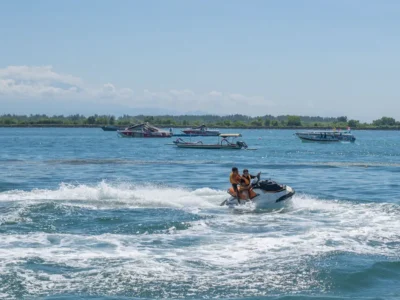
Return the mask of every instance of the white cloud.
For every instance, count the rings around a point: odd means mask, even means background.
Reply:
[[[83,84],[82,80],[80,78],[69,75],[62,74],[54,72],[52,66],[9,66],[3,69],[0,69],[0,79],[3,78],[13,79],[17,81],[28,82],[55,82],[79,86]]]
[[[193,96],[196,94],[192,91],[187,89],[183,90],[178,90],[172,89],[174,90],[170,90],[169,93],[176,96]]]
[[[219,114],[231,114],[240,113],[252,115],[263,114],[269,113],[269,109],[276,105],[271,101],[264,100],[264,97],[258,96],[248,96],[240,94],[224,93],[216,91],[213,91],[205,93],[196,93],[190,90],[174,90],[155,92],[147,89],[143,91],[143,95],[137,95],[132,106],[137,105],[144,99],[147,107],[158,108],[162,107],[167,108],[173,107],[181,113],[185,113],[189,111],[200,111]]]
[[[215,91],[211,91],[209,94],[210,96],[214,96],[219,97],[217,96],[222,96],[222,93],[220,92]]]
[[[240,101],[244,100],[246,97],[240,94],[230,94],[229,96],[231,100]]]
[[[103,91],[107,93],[115,93],[115,88],[113,84],[109,83],[105,84],[103,86]]]
[[[21,103],[33,104],[45,101],[56,101],[71,106],[75,105],[77,113],[82,109],[86,102],[90,108],[94,102],[111,109],[116,105],[128,108],[129,111],[142,108],[152,108],[161,111],[175,111],[179,113],[185,113],[191,111],[199,111],[217,114],[233,114],[238,113],[256,115],[270,113],[269,108],[276,105],[260,96],[248,96],[237,93],[225,93],[215,90],[208,92],[198,93],[189,89],[172,89],[161,91],[145,90],[135,93],[129,88],[119,88],[109,82],[99,86],[93,86],[86,83],[79,77],[56,72],[52,66],[10,66],[0,70],[0,102],[9,103],[11,99],[16,99]]]
[[[58,97],[71,96],[77,93],[78,88],[69,86],[66,88],[62,88],[43,83],[44,82],[29,82],[29,83],[12,79],[0,79],[0,95],[23,98],[32,97],[32,98],[41,97]]]
[[[98,99],[124,99],[133,97],[133,90],[125,88],[119,89],[109,82],[100,87],[93,87],[85,83],[81,78],[66,74],[58,73],[54,71],[52,66],[10,66],[0,70],[0,95],[11,97],[21,98],[34,101],[38,98],[47,98],[50,100],[74,99],[78,98],[92,101]]]
[[[127,99],[132,99],[133,95],[133,90],[132,90],[128,88],[123,88],[119,89],[114,86],[114,85],[110,83],[107,83],[103,85],[101,89],[92,89],[88,91],[92,92],[94,97],[100,97],[98,98],[108,99],[119,100],[123,101]]]

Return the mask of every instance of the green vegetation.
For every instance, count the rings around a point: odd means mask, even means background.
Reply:
[[[177,127],[196,126],[204,124],[210,127],[265,128],[346,128],[349,126],[353,129],[400,129],[400,122],[390,117],[385,117],[375,120],[371,123],[362,123],[358,120],[349,119],[345,116],[341,116],[336,118],[330,117],[331,118],[305,116],[285,115],[276,116],[268,115],[261,117],[251,117],[239,114],[226,116],[206,115],[186,115],[174,116],[170,115],[158,116],[149,116],[139,115],[135,116],[125,115],[118,117],[110,115],[93,115],[87,117],[79,114],[66,116],[60,115],[49,116],[45,115],[13,115],[7,114],[0,116],[0,126],[39,126],[70,127],[79,126],[96,127],[106,125],[124,126],[144,122],[149,122],[157,126],[166,127]]]

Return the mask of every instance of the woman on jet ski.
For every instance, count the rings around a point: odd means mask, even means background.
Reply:
[[[249,173],[248,169],[244,169],[241,178],[240,183],[241,191],[246,192],[247,194],[247,198],[251,199],[258,195],[253,191],[251,184],[251,179],[258,178],[260,175],[260,171],[256,176],[249,174]]]

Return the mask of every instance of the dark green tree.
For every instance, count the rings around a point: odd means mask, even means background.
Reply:
[[[392,126],[396,125],[396,120],[394,118],[388,117],[382,117],[381,119],[375,120],[373,121],[373,125],[378,126]]]
[[[87,118],[87,124],[95,124],[96,121],[96,117],[95,116],[91,116]]]
[[[231,126],[231,121],[229,120],[225,120],[223,123],[223,125],[228,127]]]
[[[359,120],[356,120],[350,119],[347,123],[348,126],[352,128],[356,128],[359,127],[359,122],[360,124]]]
[[[301,126],[302,124],[301,125],[301,120],[299,116],[288,116],[287,122],[287,126]]]

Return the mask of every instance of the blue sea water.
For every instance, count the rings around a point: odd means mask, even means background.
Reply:
[[[231,151],[178,149],[171,145],[172,139],[119,139],[115,132],[104,132],[98,129],[33,128],[0,128],[0,299],[122,299],[163,298],[210,299],[400,299],[400,133],[396,131],[354,131],[356,143],[321,144],[317,143],[303,143],[289,130],[229,130],[240,133],[253,151]],[[228,177],[232,166],[250,169],[251,173],[262,172],[262,176],[292,186],[298,194],[281,210],[232,209],[218,205],[227,197]],[[213,143],[215,137],[202,138]]]

